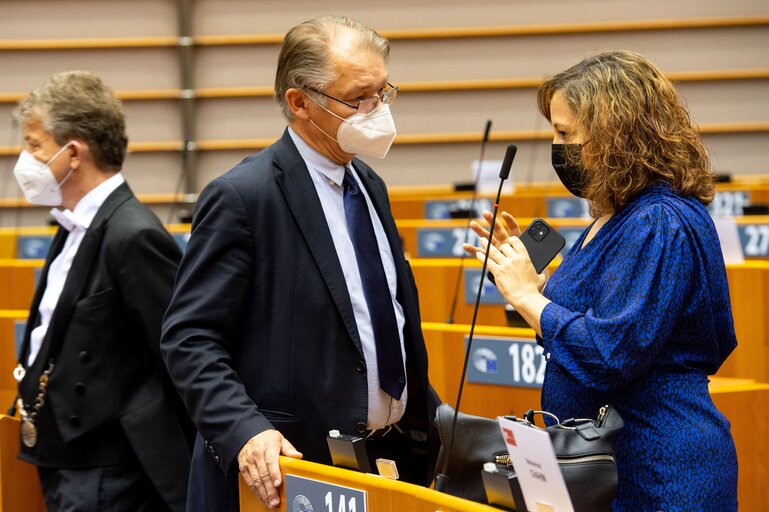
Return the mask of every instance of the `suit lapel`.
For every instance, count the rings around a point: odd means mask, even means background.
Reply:
[[[38,360],[46,359],[57,356],[76,302],[80,297],[97,256],[103,235],[103,226],[92,227],[86,231],[76,254],[51,319],[50,324],[43,343],[43,349],[45,349],[45,357],[38,357]]]
[[[31,331],[38,325],[40,303],[46,287],[48,273],[51,264],[61,251],[66,241],[69,232],[64,228],[60,226],[52,241],[51,245],[47,254],[43,269],[42,269],[30,309],[19,355],[19,360],[24,367],[27,366],[26,362],[30,348]]]
[[[340,314],[345,326],[361,356],[363,356],[362,347],[345,279],[338,257],[330,259],[329,254],[337,254],[320,201],[306,165],[296,149],[286,130],[281,138],[276,144],[274,162],[276,179],[290,210],[298,225]]]
[[[125,182],[109,195],[97,212],[90,226],[86,232],[74,258],[66,280],[52,317],[40,354],[36,361],[57,357],[62,342],[76,303],[81,297],[99,253],[106,228],[107,221],[117,207],[131,197],[132,193],[127,184]]]

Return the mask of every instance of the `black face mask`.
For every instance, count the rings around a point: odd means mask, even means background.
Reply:
[[[584,197],[584,174],[580,164],[581,144],[554,144],[552,146],[551,155],[552,165],[562,183],[570,193],[578,197]]]

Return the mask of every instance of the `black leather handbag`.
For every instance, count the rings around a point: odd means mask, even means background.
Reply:
[[[614,442],[624,423],[617,411],[609,405],[600,409],[597,419],[571,419],[561,422],[551,413],[529,410],[522,418],[509,417],[538,429],[533,423],[535,415],[545,415],[555,419],[556,425],[545,428],[552,440],[555,453],[574,507],[575,512],[595,512],[610,511],[618,481],[614,453]],[[443,472],[445,479],[442,490],[449,494],[482,503],[487,503],[481,475],[483,464],[490,462],[505,466],[512,471],[512,466],[497,420],[460,413],[457,418],[452,448],[447,468]],[[441,441],[441,446],[437,467],[443,469],[455,411],[449,404],[443,404],[437,409],[435,422]]]

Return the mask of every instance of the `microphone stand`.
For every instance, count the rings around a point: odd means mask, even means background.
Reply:
[[[468,339],[454,412],[449,443],[446,450],[443,466],[435,477],[435,490],[442,492],[449,478],[445,473],[450,464],[451,453],[453,446],[459,409],[470,356],[481,296],[483,289],[494,230],[503,185],[509,174],[517,149],[516,144],[510,144],[507,149],[505,157],[500,174],[500,182],[496,196],[492,216],[482,268],[481,277],[476,297],[470,331]]]

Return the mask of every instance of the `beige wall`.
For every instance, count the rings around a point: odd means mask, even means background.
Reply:
[[[393,40],[390,68],[393,83],[479,79],[542,77],[559,71],[589,53],[612,48],[630,48],[648,56],[667,72],[749,69],[769,70],[769,22],[760,26],[451,39]],[[768,0],[649,0],[642,2],[631,0],[476,0],[393,0],[386,2],[283,0],[198,0],[194,2],[193,35],[282,34],[291,26],[314,15],[331,12],[353,16],[380,30],[416,28],[522,26],[550,24],[757,16],[769,16]],[[178,89],[181,83],[176,47],[152,48],[55,50],[9,50],[7,40],[71,38],[177,36],[176,2],[172,0],[1,0],[0,7],[0,60],[0,93],[23,93],[39,85],[51,73],[71,69],[89,69],[100,75],[116,90]],[[487,118],[494,121],[494,131],[545,130],[548,124],[535,112],[535,88],[402,93],[392,108],[400,134],[419,134],[481,132]],[[690,107],[693,119],[704,126],[726,123],[769,122],[769,78],[683,82],[679,86]],[[385,161],[370,161],[392,186],[449,183],[470,178],[470,162],[478,156],[478,142],[395,146]],[[198,140],[276,138],[285,124],[270,97],[196,100],[196,131]],[[195,87],[271,86],[278,48],[277,44],[199,47],[195,51]],[[717,170],[739,174],[769,173],[769,130],[763,129],[748,133],[704,135]],[[180,141],[182,136],[180,103],[178,99],[125,101],[131,142]],[[124,171],[138,193],[169,193],[175,190],[182,162],[178,151],[130,154]],[[549,164],[549,141],[522,141],[512,174],[516,181],[557,179]],[[196,191],[251,151],[200,151],[198,181],[191,187]],[[9,120],[13,104],[0,102],[0,147],[19,145],[18,128]],[[0,197],[14,197],[19,193],[9,175],[16,156],[0,156]],[[489,144],[486,158],[501,158],[508,140]],[[27,209],[22,223],[36,223],[45,218]],[[0,225],[9,225],[8,212],[0,210]]]

